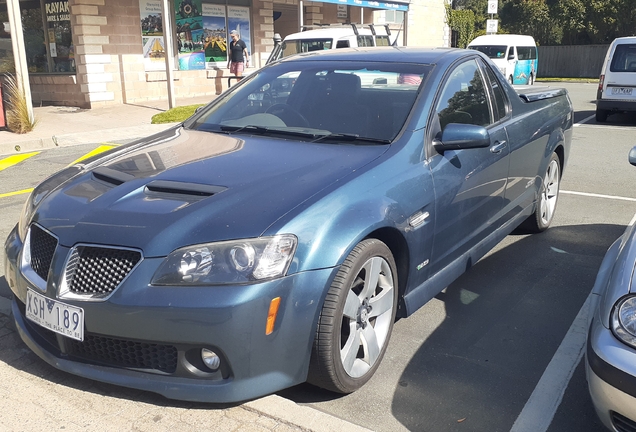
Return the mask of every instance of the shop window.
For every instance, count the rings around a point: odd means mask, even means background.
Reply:
[[[27,66],[30,73],[75,73],[75,66],[68,1],[38,0],[20,1],[20,6]],[[0,72],[10,72],[14,69],[11,43],[10,38],[10,30],[6,3],[1,3],[0,8],[0,53]]]

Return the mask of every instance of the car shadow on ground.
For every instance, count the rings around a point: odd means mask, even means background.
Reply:
[[[598,268],[607,249],[625,228],[617,225],[554,226],[543,234],[521,237],[515,242],[482,259],[468,272],[436,297],[444,303],[446,315],[444,320],[419,348],[402,373],[393,395],[392,410],[394,417],[409,430],[428,431],[476,430],[509,430],[515,421],[593,287]],[[588,415],[589,431],[602,430],[586,392],[575,396],[581,400],[582,412],[576,415]]]
[[[12,316],[6,315],[0,310],[0,362],[8,365],[17,370],[48,381],[54,384],[67,387],[71,390],[78,390],[82,392],[88,392],[98,395],[148,404],[161,407],[171,407],[189,409],[224,409],[234,407],[241,404],[215,404],[188,402],[172,400],[155,393],[108,384],[80,377],[58,370],[42,360],[29,349],[20,338],[15,326]],[[0,279],[0,287],[7,286],[6,280],[3,275]],[[7,298],[3,292],[2,297]]]
[[[584,111],[574,111],[574,124],[580,123],[581,122],[586,119],[590,118],[590,117],[595,115],[595,111],[590,110],[586,110]],[[587,121],[589,122],[594,120],[592,119],[591,119]],[[585,124],[588,122],[584,123]]]

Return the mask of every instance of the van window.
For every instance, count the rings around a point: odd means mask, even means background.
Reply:
[[[370,47],[374,46],[374,44],[373,37],[369,35],[358,35],[357,38],[357,43],[358,47]]]
[[[350,46],[349,41],[347,40],[338,40],[337,43],[336,48],[349,48]]]
[[[620,44],[616,46],[610,67],[610,72],[636,72],[636,44]]]
[[[332,39],[308,39],[304,40],[297,40],[283,41],[282,46],[283,53],[283,57],[299,53],[331,49],[333,41]]]
[[[537,57],[537,51],[536,47],[528,46],[518,46],[517,49],[518,59],[521,60],[535,60]]]
[[[514,47],[511,46],[508,51],[508,57],[514,57]]]
[[[483,53],[492,59],[502,58],[505,57],[507,46],[504,45],[500,46],[481,45],[477,46],[470,46],[467,48],[477,50]]]
[[[375,38],[376,42],[376,46],[390,46],[390,41],[388,36],[376,36]]]

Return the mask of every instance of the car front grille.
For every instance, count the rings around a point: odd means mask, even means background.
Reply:
[[[66,277],[70,292],[77,294],[108,295],[116,289],[142,258],[141,253],[133,250],[88,246],[77,246],[68,261]]]
[[[622,415],[615,412],[611,412],[611,416],[612,422],[615,428],[620,432],[636,432],[636,422],[633,421]]]
[[[33,224],[30,229],[30,250],[31,260],[30,264],[33,271],[45,281],[47,280],[48,274],[54,254],[56,248],[58,243],[57,239],[46,231],[41,228],[37,225]]]
[[[100,365],[113,367],[135,369],[173,374],[177,370],[178,350],[175,346],[106,337],[87,332],[83,341],[73,340],[62,336],[58,336],[53,332],[34,323],[25,318],[24,321],[32,334],[37,334],[41,340],[53,347],[56,352],[63,353],[72,359]],[[25,304],[17,300],[18,307],[23,317],[25,317]]]
[[[102,364],[125,368],[158,370],[167,373],[175,373],[177,365],[177,350],[174,346],[117,339],[87,334],[82,342],[75,340],[69,340],[68,345],[70,356],[98,362]]]

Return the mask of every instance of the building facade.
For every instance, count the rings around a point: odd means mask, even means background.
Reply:
[[[227,55],[230,30],[238,30],[251,56],[250,69],[263,66],[273,47],[274,33],[284,36],[299,31],[300,26],[329,23],[388,24],[399,45],[424,46],[449,46],[448,31],[445,21],[444,0],[423,0],[380,2],[372,0],[330,0],[323,2],[296,0],[169,0],[167,11],[162,0],[0,0],[0,73],[15,71],[12,39],[16,33],[7,17],[7,2],[19,5],[32,100],[35,105],[50,104],[92,108],[111,104],[136,103],[167,98],[166,55],[173,56],[175,65],[173,74],[175,97],[213,95],[221,93],[228,85]],[[173,31],[172,43],[168,47],[163,29],[165,17]]]

